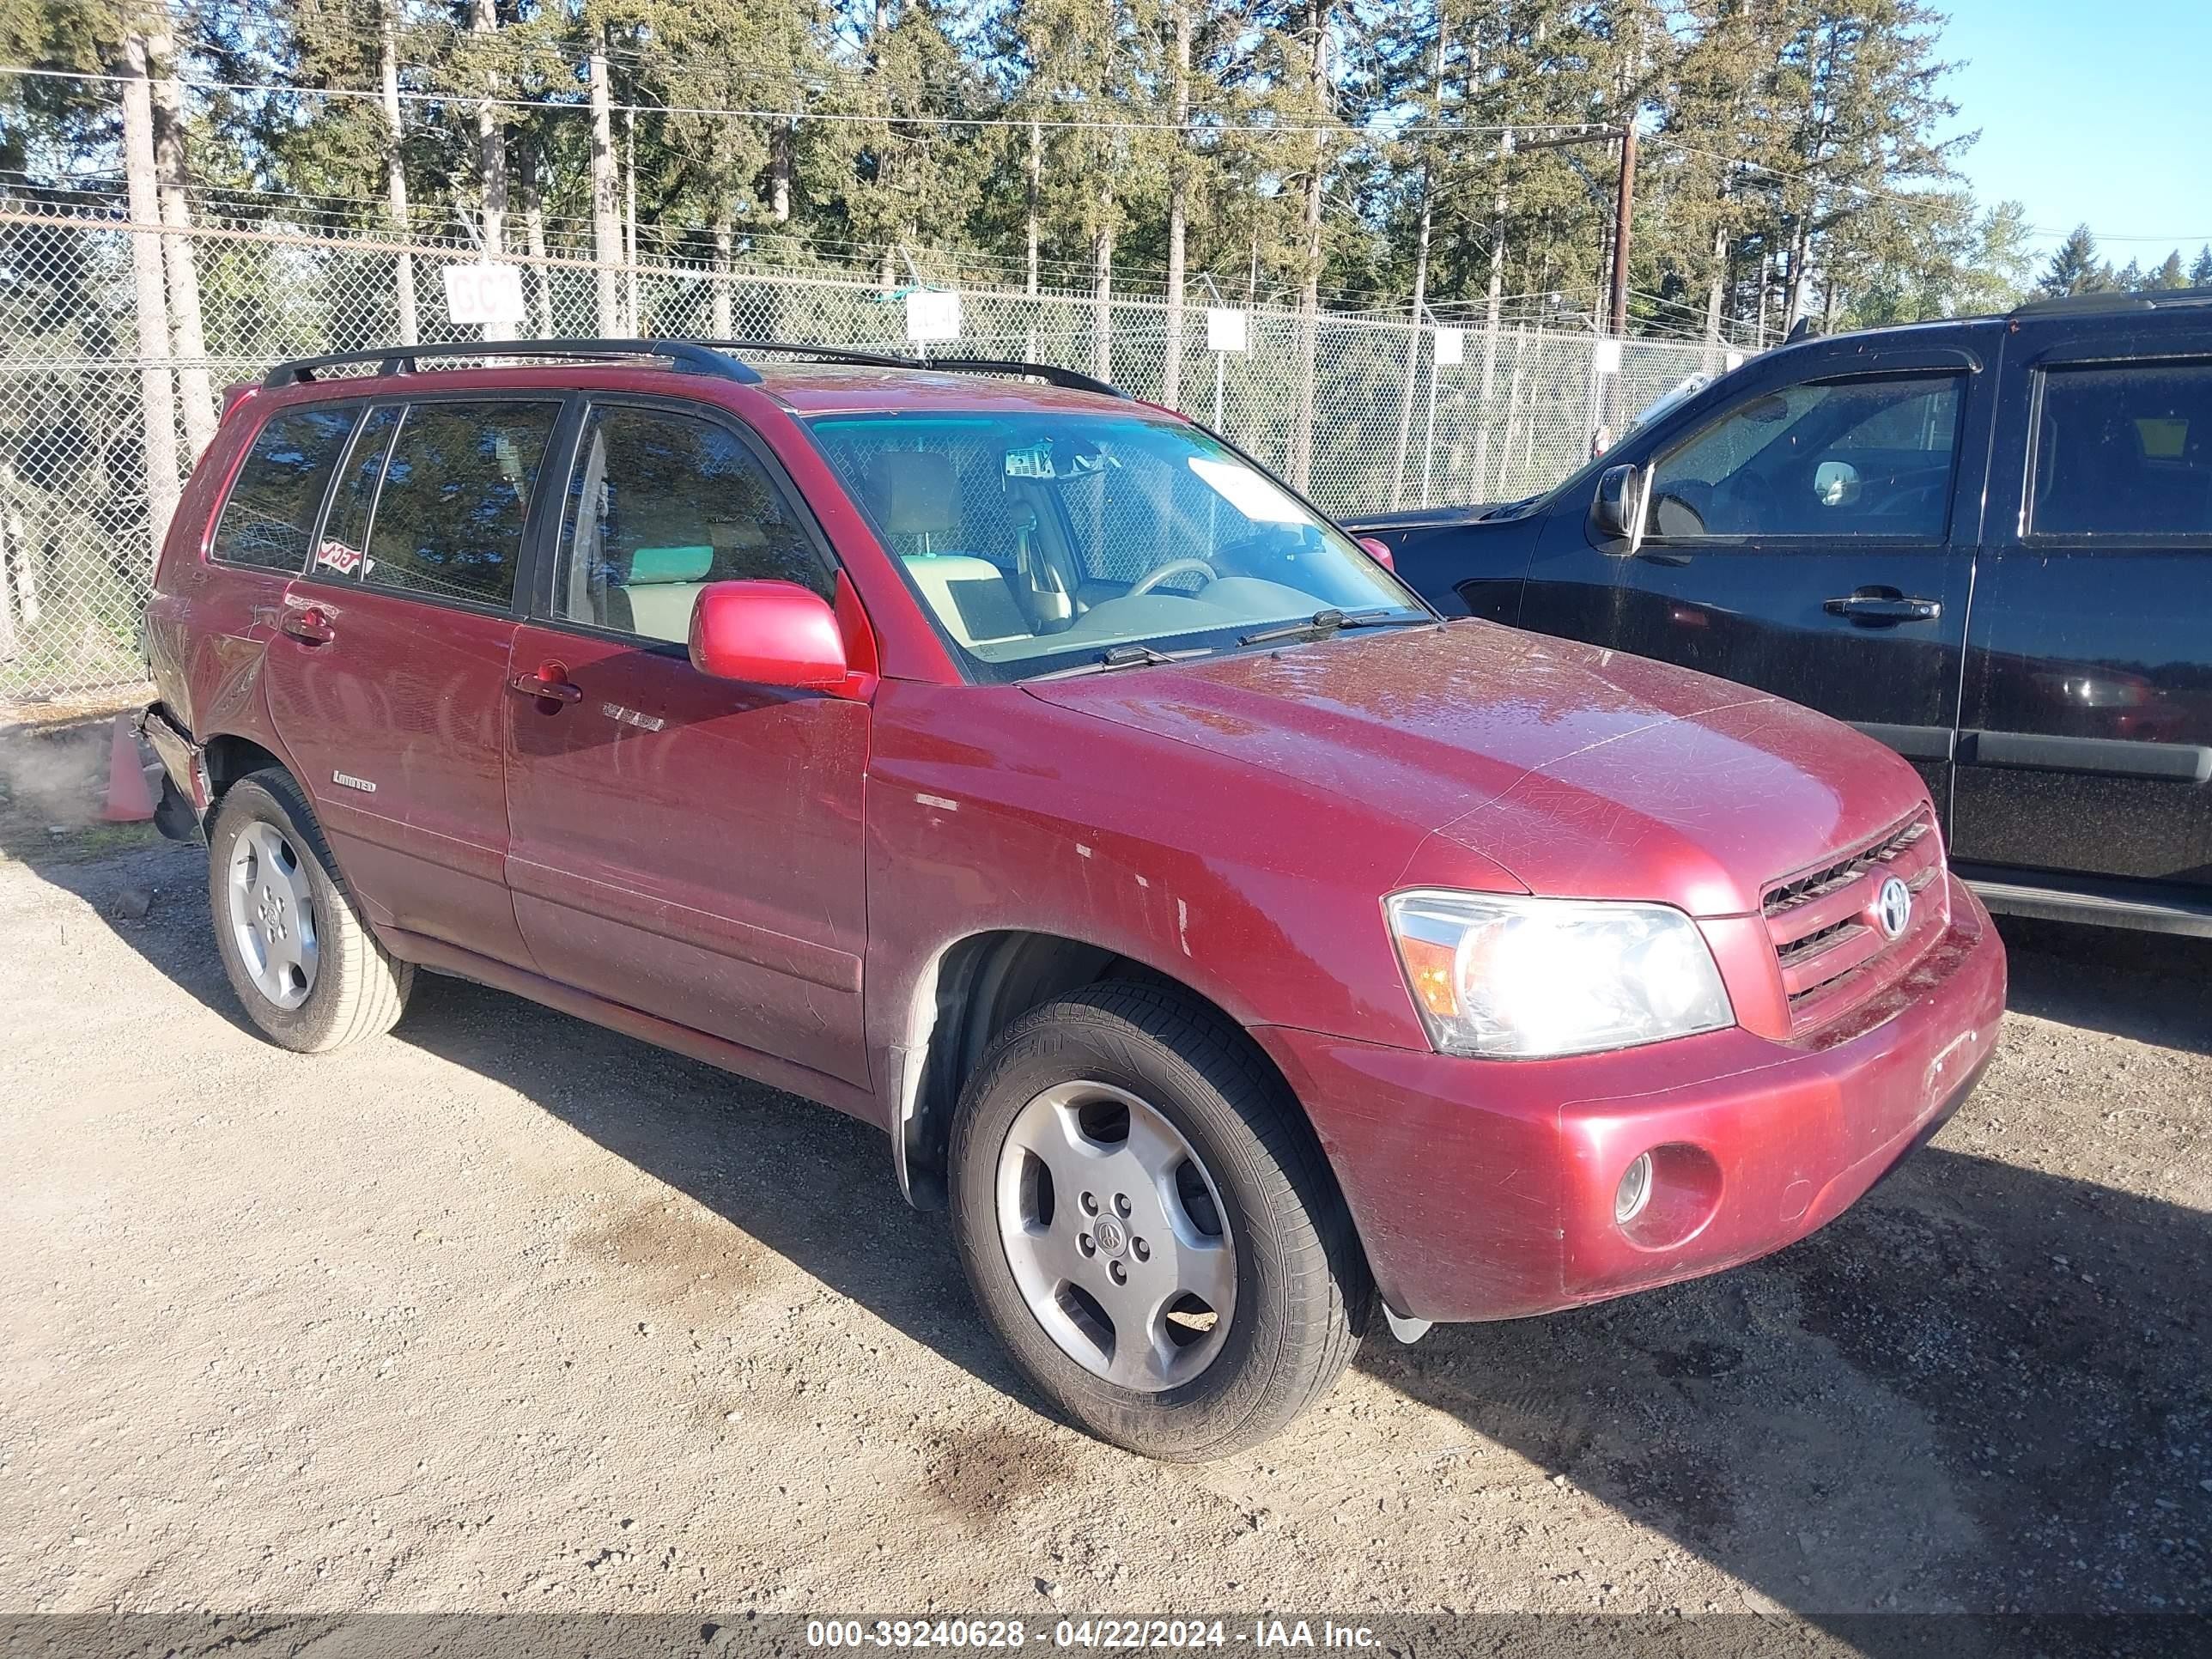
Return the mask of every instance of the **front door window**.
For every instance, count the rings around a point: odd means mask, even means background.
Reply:
[[[1659,458],[1654,466],[1649,538],[1669,542],[1800,537],[1885,537],[1936,542],[1946,533],[1958,422],[1960,376],[1947,374],[1807,383],[1763,395],[1740,404]]]

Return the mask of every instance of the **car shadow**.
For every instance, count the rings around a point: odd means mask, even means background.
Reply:
[[[2024,918],[2000,917],[1997,924],[2007,945],[2010,975],[2008,1007],[2016,1012],[2197,1054],[2212,1054],[2212,1018],[2208,1018],[2207,982],[2212,980],[2212,939],[2142,933]]]
[[[1367,1376],[1456,1423],[1463,1448],[1506,1447],[1553,1479],[1741,1581],[1752,1611],[1823,1623],[1874,1656],[1929,1651],[1920,1621],[1874,1619],[1893,1609],[2075,1614],[2212,1609],[2212,1310],[2203,1294],[2212,1220],[2203,1210],[1955,1148],[1972,1109],[1838,1223],[1796,1247],[1729,1273],[1548,1318],[1437,1329],[1411,1348],[1374,1329],[1356,1363]],[[881,1133],[858,1121],[488,988],[438,979],[417,996],[393,1036],[516,1092],[989,1385],[1042,1407],[981,1323],[939,1217],[915,1213],[897,1200]],[[167,925],[117,921],[118,933],[185,990],[243,1026],[207,935],[191,850],[177,848],[45,872],[108,915],[106,889],[151,879],[167,894]],[[2087,1028],[2133,1032],[2131,972],[2100,992],[2102,968],[2064,991],[2063,1018]],[[1359,1480],[1497,1480],[1447,1449],[1420,1475],[1368,1464]],[[2192,1024],[2152,1040],[2203,1054],[2212,1012],[2199,1006]],[[2062,938],[2047,977],[2056,997],[2064,977]],[[1273,1468],[1298,1455],[1280,1442],[1261,1456]],[[1315,1480],[1350,1478],[1316,1464]]]

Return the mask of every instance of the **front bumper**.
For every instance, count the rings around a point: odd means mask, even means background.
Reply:
[[[1352,1212],[1384,1301],[1407,1319],[1474,1322],[1543,1313],[1710,1273],[1765,1255],[1810,1234],[1845,1209],[1957,1109],[1993,1054],[2007,987],[2003,949],[1979,901],[1948,875],[1952,925],[1891,994],[1894,1006],[1866,1011],[1844,1041],[1778,1042],[1736,1029],[1609,1054],[1541,1061],[1483,1061],[1363,1043],[1276,1026],[1254,1031],[1306,1106]],[[1650,1206],[1626,1229],[1614,1221],[1614,1195],[1622,1173],[1640,1152],[1656,1149],[1659,1178]]]

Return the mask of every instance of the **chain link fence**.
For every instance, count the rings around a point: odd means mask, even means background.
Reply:
[[[403,295],[411,289],[422,341],[477,339],[480,331],[447,323],[442,270],[477,258],[470,249],[238,229],[136,230],[106,221],[0,210],[0,698],[39,698],[139,679],[138,627],[172,481],[149,477],[149,410],[166,410],[183,470],[212,422],[210,397],[285,358],[390,344],[402,338]],[[1168,394],[1170,313],[1159,300],[1097,301],[1086,294],[964,292],[959,352],[1107,371],[1136,397],[1171,404],[1216,428],[1334,512],[1509,498],[1547,487],[1586,458],[1601,428],[1613,428],[1687,376],[1721,368],[1719,349],[1656,340],[1620,342],[1617,369],[1596,337],[1519,326],[1464,332],[1461,362],[1438,363],[1435,329],[1326,313],[1309,329],[1292,311],[1249,311],[1244,351],[1208,350],[1206,311],[1194,303],[1182,314],[1179,384]],[[523,269],[527,337],[598,337],[609,316],[623,336],[780,338],[908,354],[902,296],[856,279],[668,266],[603,267],[576,258],[508,257]],[[139,236],[166,244],[170,324],[181,325],[191,307],[179,269],[195,280],[204,355],[186,356],[138,319],[131,243]]]

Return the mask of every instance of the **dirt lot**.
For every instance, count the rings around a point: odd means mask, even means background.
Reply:
[[[1043,1418],[976,1322],[941,1224],[901,1204],[878,1134],[824,1111],[477,987],[427,979],[396,1033],[339,1058],[299,1060],[249,1035],[216,964],[198,854],[125,832],[48,834],[72,797],[26,771],[18,742],[0,821],[0,1609],[228,1609],[1128,1610],[1263,1608],[1787,1611],[2212,1609],[2212,945],[2014,927],[2014,1012],[1989,1080],[1930,1149],[1825,1234],[1723,1278],[1548,1321],[1440,1330],[1411,1350],[1377,1336],[1322,1410],[1259,1453],[1196,1471],[1142,1465]]]

